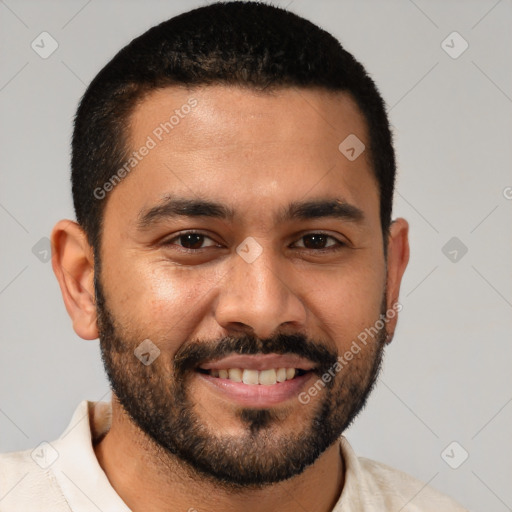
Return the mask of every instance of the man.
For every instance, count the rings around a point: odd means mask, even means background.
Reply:
[[[211,511],[240,510],[375,511],[464,510],[453,501],[413,478],[377,462],[357,458],[342,434],[364,405],[379,372],[384,346],[391,341],[398,320],[400,282],[408,261],[408,225],[404,219],[391,220],[395,167],[392,140],[382,98],[361,65],[330,35],[292,13],[265,4],[229,2],[214,4],[185,13],[149,30],[120,51],[92,81],[78,108],[73,136],[72,185],[77,222],[62,220],[52,230],[53,267],[76,333],[84,339],[100,339],[101,354],[113,392],[112,403],[82,401],[61,439],[31,451],[3,455],[0,464],[0,510],[77,511]]]

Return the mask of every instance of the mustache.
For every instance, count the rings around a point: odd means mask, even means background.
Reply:
[[[338,356],[337,351],[327,348],[323,343],[308,340],[305,335],[298,333],[296,334],[282,334],[266,339],[262,339],[247,334],[240,337],[225,337],[217,341],[193,341],[181,347],[175,355],[174,360],[174,369],[175,375],[179,376],[195,369],[202,364],[212,360],[216,360],[233,354],[244,355],[250,355],[276,353],[281,355],[288,354],[298,355],[309,360],[315,364],[314,372],[321,376],[336,363]]]

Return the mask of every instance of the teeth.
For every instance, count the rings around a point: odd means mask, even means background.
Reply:
[[[254,385],[258,384],[259,380],[258,379],[258,373],[260,373],[256,370],[243,369],[243,375],[242,380],[244,384],[253,385]]]
[[[235,382],[242,382],[248,385],[272,385],[290,380],[294,378],[296,374],[296,368],[283,368],[260,370],[262,371],[247,369],[232,368],[228,369],[210,370],[210,376],[231,380]]]
[[[238,382],[242,382],[243,374],[242,370],[237,368],[233,368],[228,370],[228,378],[233,381]]]
[[[295,368],[287,368],[286,371],[286,379],[289,380],[294,378],[295,374],[296,373]]]
[[[276,371],[273,369],[267,369],[269,370],[264,370],[259,372],[259,384],[266,385],[271,385],[276,384]]]
[[[276,378],[277,382],[284,382],[286,379],[287,381],[287,373],[285,368],[279,368],[276,373]]]

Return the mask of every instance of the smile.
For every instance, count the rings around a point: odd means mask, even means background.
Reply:
[[[215,378],[223,379],[227,379],[234,382],[243,383],[247,385],[273,385],[287,381],[303,375],[307,372],[301,369],[280,367],[282,368],[274,368],[259,370],[243,368],[215,369],[208,370],[199,368],[199,372],[207,374]]]
[[[313,377],[316,366],[312,361],[294,354],[263,354],[247,355],[233,354],[223,358],[201,364],[196,369],[196,374],[205,387],[218,396],[241,405],[255,407],[269,407],[294,399]]]

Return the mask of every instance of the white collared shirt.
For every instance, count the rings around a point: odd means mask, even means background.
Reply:
[[[130,510],[113,488],[95,456],[93,441],[104,435],[110,428],[112,414],[110,402],[95,402],[84,400],[77,407],[68,426],[60,438],[49,443],[42,443],[36,449],[0,454],[0,512],[130,512]],[[386,511],[417,512],[462,512],[466,510],[451,499],[410,476],[378,462],[356,456],[346,438],[342,436],[340,440],[340,451],[345,467],[345,481],[341,495],[332,512],[382,512]]]

